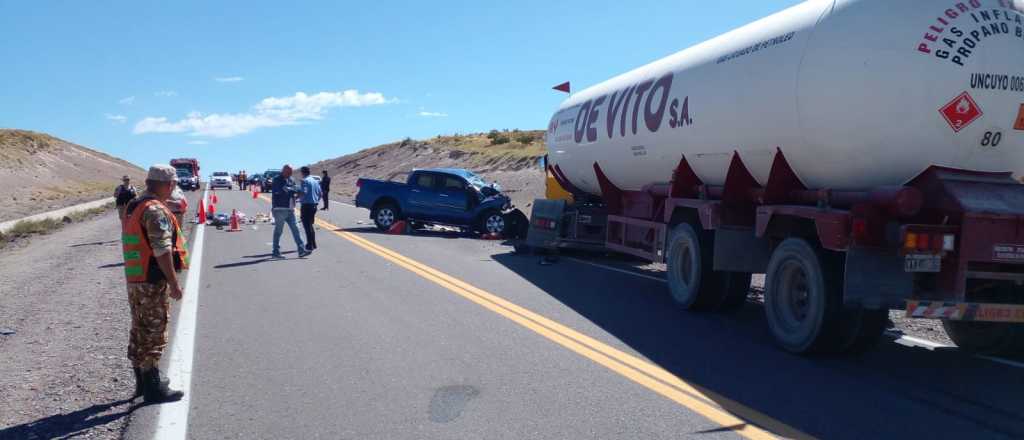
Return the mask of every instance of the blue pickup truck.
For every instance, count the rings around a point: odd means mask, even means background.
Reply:
[[[416,227],[426,225],[447,225],[482,234],[504,234],[506,226],[504,213],[511,209],[510,199],[499,191],[494,184],[489,184],[472,172],[463,169],[439,168],[414,170],[409,174],[406,182],[387,181],[361,178],[356,182],[359,190],[356,196],[356,206],[369,209],[371,218],[379,230],[389,230],[397,220],[406,220]]]

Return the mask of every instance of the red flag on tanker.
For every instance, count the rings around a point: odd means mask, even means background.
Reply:
[[[567,81],[567,82],[554,86],[553,89],[559,91],[567,93],[571,93],[570,91],[571,89],[570,82]]]

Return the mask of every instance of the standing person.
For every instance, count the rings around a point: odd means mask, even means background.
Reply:
[[[323,206],[322,210],[328,210],[329,204],[329,195],[330,189],[331,179],[326,169],[322,171],[322,175],[320,183],[320,187],[322,195],[323,202]]]
[[[179,225],[183,224],[183,217],[188,208],[188,203],[183,191],[176,185],[165,204],[167,206],[177,219]]]
[[[242,170],[240,174],[240,190],[245,190],[247,187],[248,183],[248,179],[247,174],[245,170]]]
[[[304,166],[299,169],[302,176],[301,187],[301,199],[300,216],[305,231],[307,243],[306,250],[311,252],[317,248],[314,227],[315,217],[321,196],[321,191],[320,184],[311,176],[311,172],[309,166]]]
[[[300,195],[291,179],[293,171],[290,165],[284,165],[281,174],[275,176],[271,184],[272,200],[272,213],[275,221],[272,248],[272,258],[284,258],[280,251],[280,240],[284,225],[288,226],[298,249],[299,257],[309,256],[310,252],[306,250],[297,226],[294,211],[296,198]]]
[[[122,184],[116,187],[114,193],[115,202],[120,220],[123,223],[125,219],[125,209],[128,204],[138,196],[138,191],[131,183],[129,176],[126,175],[122,177]]]
[[[137,199],[128,204],[122,234],[126,281],[132,319],[128,351],[128,357],[132,363],[136,380],[135,397],[143,396],[146,403],[160,403],[180,400],[185,393],[169,388],[169,381],[162,378],[158,364],[167,343],[167,328],[170,307],[169,298],[180,300],[183,295],[175,274],[188,266],[187,248],[177,220],[165,204],[176,184],[177,178],[175,169],[167,165],[154,165],[149,169],[146,181],[146,191]]]

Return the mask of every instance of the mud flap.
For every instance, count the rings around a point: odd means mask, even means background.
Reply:
[[[843,302],[846,307],[862,308],[870,310],[887,309],[902,309],[905,301],[913,293],[913,275],[904,271],[903,260],[897,253],[890,251],[851,247],[846,253],[845,272],[845,281]]]

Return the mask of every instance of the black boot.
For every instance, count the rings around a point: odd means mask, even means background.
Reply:
[[[144,386],[143,381],[143,377],[141,368],[133,367],[133,371],[135,380],[135,390],[132,399],[142,396]]]
[[[183,391],[169,389],[169,380],[162,379],[158,368],[154,367],[143,372],[144,380],[144,386],[143,395],[146,403],[160,403],[179,401],[184,395]]]

